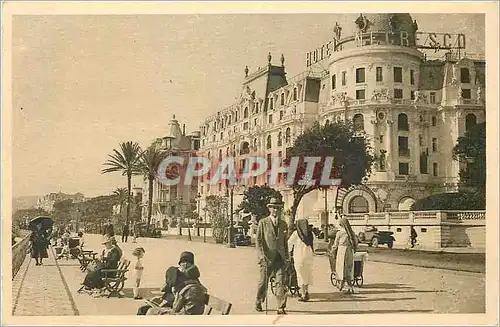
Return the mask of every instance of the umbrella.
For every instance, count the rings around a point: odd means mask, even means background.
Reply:
[[[38,224],[42,224],[42,229],[45,230],[52,228],[54,222],[53,221],[50,217],[43,216],[39,216],[31,220],[29,224],[30,229],[34,230],[37,227],[34,227]]]

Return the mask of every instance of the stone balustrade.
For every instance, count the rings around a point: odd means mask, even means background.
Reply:
[[[30,239],[31,232],[27,231],[23,231],[23,238],[12,246],[12,278],[13,280],[22,265],[26,257]]]
[[[474,247],[485,248],[485,235],[486,211],[400,211],[398,212],[383,212],[352,214],[345,214],[356,233],[362,232],[366,226],[373,226],[380,230],[386,230],[395,232],[396,242],[406,242],[409,236],[411,225],[416,229],[423,247],[437,249],[445,247]]]

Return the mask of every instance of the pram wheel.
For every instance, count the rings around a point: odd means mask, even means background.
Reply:
[[[358,287],[362,287],[364,282],[363,277],[361,276],[357,277],[356,276],[355,282]]]
[[[294,296],[298,294],[299,292],[299,287],[293,286],[289,288],[289,291],[292,296]]]
[[[276,286],[275,277],[271,277],[270,280],[270,286],[272,294],[275,295]]]
[[[330,278],[332,286],[337,287],[338,281],[336,278],[336,274],[332,272],[330,276]]]

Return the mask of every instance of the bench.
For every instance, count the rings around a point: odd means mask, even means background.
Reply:
[[[222,315],[229,315],[230,311],[232,307],[232,304],[228,302],[209,294],[207,294],[206,305],[206,315],[210,315],[213,311],[218,312]]]
[[[124,284],[127,279],[125,275],[129,270],[130,261],[126,259],[121,259],[118,265],[118,269],[102,269],[101,272],[105,275],[102,279],[105,284],[105,288],[109,293],[107,297],[115,296],[122,297],[124,296],[120,292],[123,290]]]
[[[82,250],[77,258],[78,258],[80,264],[80,268],[83,272],[86,271],[87,268],[90,263],[96,260],[96,255],[99,253],[94,252],[91,250]]]
[[[230,311],[232,307],[232,304],[228,302],[209,294],[206,294],[205,306],[205,315],[210,315],[214,312],[218,312],[222,315],[229,315]],[[165,308],[160,306],[159,303],[146,299],[145,301],[148,305],[157,310],[159,315],[167,313],[172,309],[170,308]]]

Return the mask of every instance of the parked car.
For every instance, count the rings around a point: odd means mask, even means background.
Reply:
[[[235,228],[234,226],[234,241],[237,246],[247,246],[251,245],[251,237],[247,235],[246,234],[244,228],[240,226],[236,226]]]
[[[364,243],[370,246],[376,247],[380,244],[386,244],[391,250],[396,239],[392,236],[394,233],[390,231],[378,231],[377,227],[371,226],[373,227],[366,227],[364,231],[358,234],[358,239],[360,243]]]

